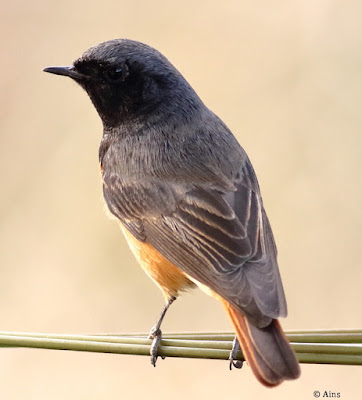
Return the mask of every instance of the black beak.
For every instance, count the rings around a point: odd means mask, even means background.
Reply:
[[[75,70],[74,66],[67,66],[65,67],[48,67],[43,70],[45,72],[51,73],[53,74],[67,76],[72,78],[76,80],[83,80],[89,78],[85,75],[80,73]]]

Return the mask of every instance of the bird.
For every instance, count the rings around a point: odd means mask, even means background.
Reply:
[[[265,386],[274,387],[284,381],[298,378],[300,374],[299,364],[277,318],[287,316],[287,306],[277,261],[277,250],[269,221],[265,211],[257,178],[248,156],[226,124],[207,107],[183,76],[165,56],[151,46],[129,39],[112,39],[90,48],[69,67],[45,67],[44,72],[70,77],[87,92],[103,123],[103,132],[99,152],[104,198],[110,212],[119,222],[120,227],[139,264],[163,292],[165,305],[158,321],[152,328],[149,337],[153,340],[151,348],[151,364],[156,365],[158,347],[162,337],[161,324],[168,308],[181,292],[196,286],[221,302],[233,325],[236,335],[230,355],[230,367],[241,368],[242,363],[236,356],[240,346],[244,357],[257,379]]]

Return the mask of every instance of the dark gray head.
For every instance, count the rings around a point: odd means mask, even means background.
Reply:
[[[86,90],[106,127],[113,127],[131,120],[148,118],[150,114],[164,115],[167,119],[180,112],[186,116],[196,111],[202,104],[197,95],[182,76],[165,57],[156,50],[142,43],[125,39],[117,39],[104,42],[88,50],[69,67],[49,67],[44,69],[45,72],[68,76],[72,78]]]

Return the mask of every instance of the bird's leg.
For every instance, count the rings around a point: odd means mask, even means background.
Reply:
[[[151,345],[150,353],[151,357],[151,363],[155,368],[158,355],[158,353],[157,355],[159,345],[162,338],[162,332],[160,328],[161,325],[167,311],[170,306],[176,298],[176,297],[172,296],[168,301],[165,306],[158,320],[154,326],[152,328],[148,336],[149,339],[153,339],[153,341]]]
[[[235,337],[233,341],[232,349],[229,356],[230,365],[230,369],[231,371],[233,366],[238,369],[241,369],[243,365],[243,361],[239,360],[237,360],[237,354],[240,349],[240,345],[238,340],[236,336]]]

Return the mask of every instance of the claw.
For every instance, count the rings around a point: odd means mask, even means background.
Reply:
[[[239,360],[233,361],[235,360],[230,360],[230,365],[229,367],[231,371],[233,366],[234,367],[238,369],[241,369],[243,366],[243,361]]]
[[[233,343],[232,349],[229,356],[229,363],[230,361],[229,367],[231,371],[233,366],[238,369],[241,369],[243,365],[243,361],[239,360],[237,360],[237,354],[240,349],[240,346],[237,337],[235,337]]]
[[[158,356],[158,348],[162,338],[162,331],[158,328],[155,326],[151,329],[150,333],[148,337],[149,339],[153,339],[150,350],[151,359],[151,363],[155,368]]]
[[[153,339],[150,350],[151,359],[151,363],[155,368],[158,355],[158,348],[160,344],[162,337],[162,332],[160,328],[161,324],[166,313],[168,309],[173,302],[176,298],[177,297],[171,296],[168,301],[163,310],[158,321],[157,322],[152,328],[148,336],[148,339]],[[165,356],[161,356],[162,359],[165,359]]]
[[[150,349],[151,360],[151,364],[155,367],[157,362],[158,354],[158,350],[160,343],[162,339],[162,332],[160,328],[163,319],[169,307],[176,298],[172,296],[168,301],[162,312],[158,321],[152,328],[148,336],[148,339],[153,339]],[[237,359],[237,354],[240,349],[239,341],[236,336],[233,342],[232,349],[229,356],[229,367],[231,371],[233,366],[234,368],[241,369],[243,365],[243,361]],[[165,359],[165,356],[159,356],[163,359]]]

